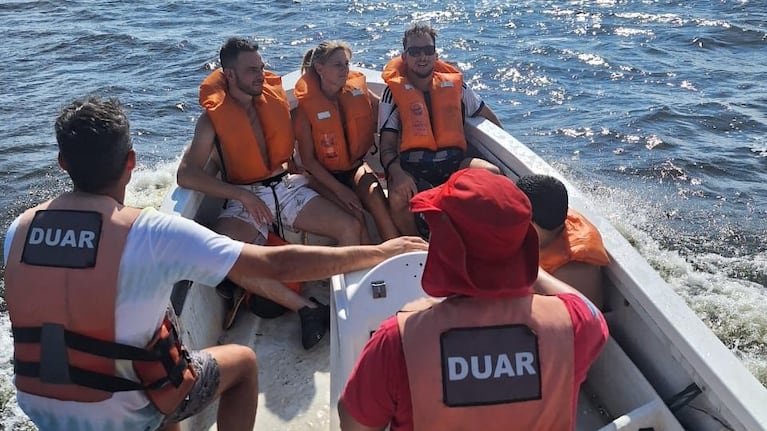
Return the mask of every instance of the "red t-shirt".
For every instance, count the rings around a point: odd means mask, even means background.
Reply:
[[[413,431],[412,405],[404,354],[396,317],[392,317],[384,321],[365,346],[352,372],[341,397],[341,402],[350,415],[361,424],[368,427],[384,427],[391,423],[391,431]],[[556,296],[563,301],[571,317],[574,333],[574,391],[572,414],[576,414],[577,397],[580,386],[586,378],[589,368],[600,352],[608,337],[607,325],[601,313],[591,304],[586,302],[577,294],[560,294]]]

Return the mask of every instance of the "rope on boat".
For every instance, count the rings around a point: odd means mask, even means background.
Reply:
[[[695,406],[689,405],[695,398],[703,392],[694,382],[684,389],[667,400],[666,404],[672,413],[676,414],[682,407],[687,407],[707,415],[720,424],[721,424],[724,429],[729,430],[733,430],[729,425],[711,413]]]
[[[684,389],[667,400],[666,403],[670,410],[675,413],[680,409],[688,405],[695,398],[703,392],[694,382]]]

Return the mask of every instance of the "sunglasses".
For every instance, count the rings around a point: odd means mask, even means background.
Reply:
[[[435,46],[431,45],[425,46],[412,46],[406,49],[407,54],[411,56],[419,56],[423,54],[429,56],[434,55],[436,51]]]

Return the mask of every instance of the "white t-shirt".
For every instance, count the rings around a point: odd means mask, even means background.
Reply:
[[[387,86],[382,94],[379,105],[378,128],[380,132],[387,130],[399,132],[401,127],[400,114],[389,87]],[[464,118],[473,117],[477,115],[484,105],[483,101],[472,89],[467,86],[465,82],[462,82],[462,103]]]
[[[151,209],[144,209],[129,232],[119,268],[116,304],[116,342],[142,347],[148,343],[164,317],[174,283],[183,280],[191,280],[213,287],[223,280],[239,256],[244,244],[213,232],[190,220],[161,213]],[[108,400],[92,403],[65,401],[42,397],[18,391],[17,396],[19,405],[41,430],[151,430],[158,427],[163,417],[150,403],[142,391],[117,392]],[[129,379],[137,380],[129,361],[118,361],[118,374]],[[8,229],[4,249],[7,258],[19,221],[18,217]]]

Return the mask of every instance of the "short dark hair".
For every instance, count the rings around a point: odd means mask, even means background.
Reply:
[[[233,37],[226,41],[226,43],[221,47],[219,55],[220,57],[220,62],[223,69],[230,69],[235,67],[238,57],[241,52],[254,52],[258,51],[259,47],[257,43],[243,38]]]
[[[527,196],[530,201],[532,208],[532,220],[543,229],[550,230],[554,230],[563,224],[566,220],[569,202],[568,201],[568,193],[564,184],[556,178],[548,175],[529,175],[519,178],[516,184]]]
[[[415,24],[406,30],[404,34],[402,39],[403,49],[407,49],[407,41],[410,37],[418,35],[430,36],[434,44],[436,45],[436,38],[437,34],[436,30],[427,24]]]
[[[55,123],[55,132],[61,158],[65,162],[67,171],[73,182],[76,189],[91,193],[99,192],[114,184],[122,176],[127,160],[128,154],[132,149],[129,121],[119,101],[113,98],[103,100],[97,97],[91,97],[76,100],[62,110]]]

